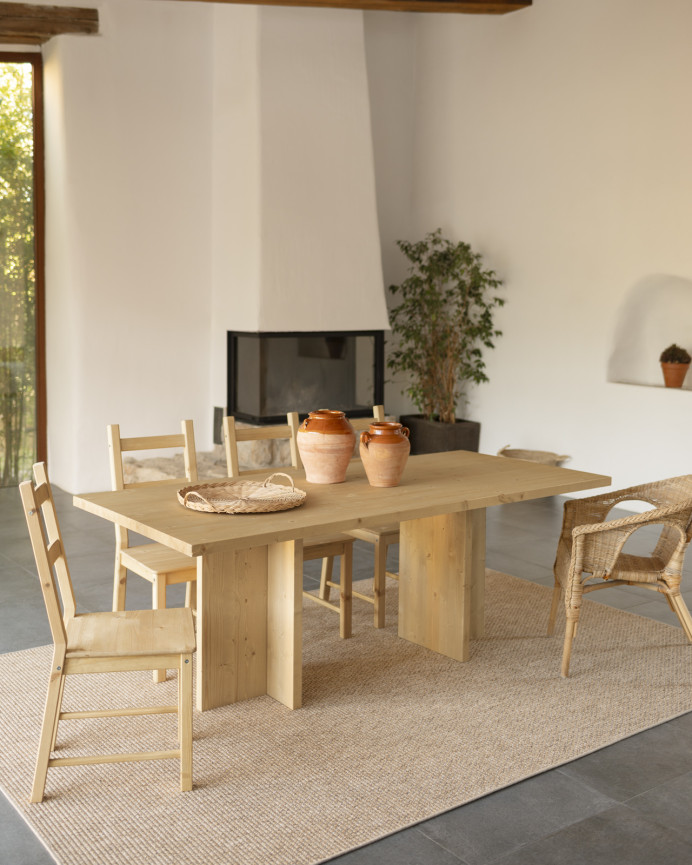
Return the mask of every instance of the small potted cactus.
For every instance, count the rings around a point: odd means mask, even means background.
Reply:
[[[674,343],[662,352],[660,356],[661,367],[663,372],[665,386],[680,388],[683,383],[692,359],[687,350]]]

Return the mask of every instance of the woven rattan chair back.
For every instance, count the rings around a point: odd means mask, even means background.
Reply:
[[[34,465],[34,481],[20,483],[20,492],[54,644],[52,663],[31,797],[31,802],[41,802],[44,796],[48,767],[175,758],[180,760],[180,790],[190,790],[192,786],[192,654],[196,648],[192,612],[188,609],[77,614],[73,590],[51,489],[44,462]],[[56,749],[59,722],[65,720],[163,713],[177,713],[179,722],[179,748],[165,751],[94,755],[51,756]],[[65,680],[68,675],[156,669],[162,665],[177,669],[179,680],[178,704],[174,706],[70,712],[61,712]]]

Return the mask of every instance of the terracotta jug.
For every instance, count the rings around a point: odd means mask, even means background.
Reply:
[[[370,485],[377,487],[392,487],[398,485],[410,452],[409,429],[396,422],[373,422],[368,431],[361,432],[360,441],[360,454]]]
[[[342,411],[322,409],[309,413],[297,432],[297,444],[308,482],[327,484],[344,482],[347,467],[353,454],[356,438],[354,429]]]

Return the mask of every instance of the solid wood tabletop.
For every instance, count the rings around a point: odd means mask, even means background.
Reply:
[[[398,487],[376,488],[369,485],[360,460],[351,461],[345,483],[330,485],[307,483],[301,469],[287,469],[297,486],[307,492],[305,504],[292,510],[263,514],[212,514],[190,510],[179,503],[176,493],[181,484],[148,486],[128,490],[91,493],[73,497],[74,505],[191,556],[254,547],[297,538],[311,539],[324,534],[467,510],[608,486],[612,482],[609,476],[464,451],[410,456]],[[254,473],[260,480],[272,473],[271,468]]]

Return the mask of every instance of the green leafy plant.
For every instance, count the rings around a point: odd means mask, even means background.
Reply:
[[[494,348],[494,339],[502,334],[493,324],[494,307],[504,305],[505,300],[494,293],[502,284],[493,270],[483,269],[481,256],[465,242],[454,243],[442,236],[441,228],[417,242],[397,241],[399,247],[410,262],[409,275],[400,285],[390,286],[390,291],[401,300],[390,314],[390,325],[398,339],[388,358],[388,366],[392,371],[409,375],[411,383],[405,390],[424,417],[447,423],[455,423],[457,404],[464,394],[466,382],[488,382],[483,357],[483,348]]]
[[[667,363],[686,364],[691,362],[692,358],[687,350],[673,343],[662,352],[659,359],[663,363]]]

